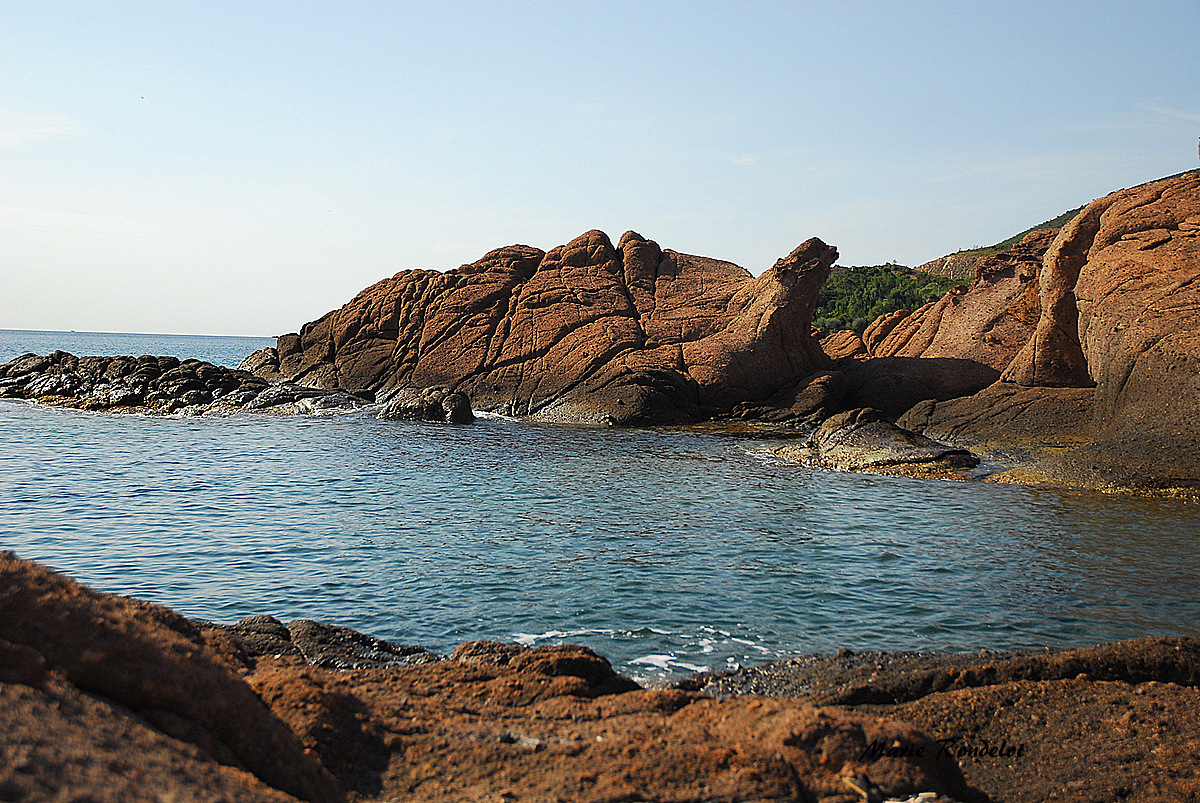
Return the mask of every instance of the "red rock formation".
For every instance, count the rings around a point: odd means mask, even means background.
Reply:
[[[995,381],[1033,332],[1039,315],[1037,285],[1041,259],[1054,238],[1056,229],[1045,229],[1033,231],[1010,249],[978,261],[976,278],[968,287],[955,287],[939,300],[912,311],[900,310],[880,316],[863,333],[862,340],[869,358],[845,367],[849,385],[845,405],[875,407],[895,418],[922,400],[946,400],[975,393]]]
[[[340,801],[343,796],[331,777],[302,750],[286,727],[265,708],[245,684],[206,650],[195,628],[171,610],[124,598],[100,594],[7,552],[0,553],[0,666],[0,681],[37,687],[47,670],[57,679],[41,696],[25,693],[20,704],[33,712],[65,700],[81,712],[83,723],[62,723],[62,733],[76,732],[69,748],[85,755],[89,750],[78,744],[79,732],[87,733],[88,712],[116,705],[139,713],[143,720],[134,726],[121,725],[122,713],[98,713],[107,732],[124,728],[136,732],[138,742],[154,744],[157,759],[171,764],[169,740],[147,733],[146,720],[164,734],[195,745],[200,751],[185,750],[177,762],[188,765],[187,774],[208,777],[221,775],[219,771],[189,766],[204,759],[247,769],[268,785],[315,803]],[[80,697],[78,690],[104,699],[102,705]],[[231,783],[264,788],[246,778]]]
[[[642,690],[585,647],[526,648],[476,642],[456,650],[456,660],[340,671],[309,666],[301,655],[253,658],[255,644],[271,651],[270,639],[327,652],[372,640],[348,630],[294,622],[287,629],[267,616],[201,631],[169,609],[94,592],[9,553],[0,553],[0,797],[19,800],[155,801],[165,799],[226,799],[280,803],[294,799],[279,789],[313,801],[339,801],[343,790],[384,799],[449,800],[846,800],[843,777],[865,771],[889,793],[940,792],[968,802],[983,796],[966,785],[956,762],[938,759],[937,745],[910,725],[794,700],[716,700],[696,693]],[[319,661],[343,664],[332,652]]]
[[[837,255],[836,250],[812,238],[758,278],[730,263],[668,251],[630,231],[615,249],[603,232],[593,231],[547,253],[524,245],[494,250],[475,263],[447,272],[405,271],[367,288],[348,304],[278,341],[279,374],[296,382],[363,393],[410,387],[444,386],[467,393],[476,408],[562,421],[625,423],[698,420],[745,401],[761,401],[829,362],[808,332],[815,297]],[[260,360],[260,371],[274,371],[270,360]]]
[[[1004,372],[1003,382],[975,396],[912,411],[908,425],[919,427],[934,437],[951,437],[963,443],[998,441],[1032,444],[1050,441],[1075,448],[1039,462],[1035,476],[1086,485],[1200,488],[1200,278],[1200,175],[1195,171],[1115,193],[1092,203],[1058,235],[1046,255],[1039,283],[1040,317],[1034,334]],[[1031,434],[1020,412],[1036,403],[1046,424]]]
[[[839,709],[815,707],[801,701],[751,699],[717,700],[693,693],[641,690],[596,697],[587,678],[560,669],[547,673],[553,662],[541,658],[519,666],[447,662],[400,669],[333,673],[283,660],[264,660],[247,678],[272,708],[337,775],[346,788],[391,799],[419,801],[480,800],[662,801],[731,800],[851,800],[842,778],[864,771],[890,794],[939,791],[964,801],[984,798],[964,783],[956,762],[937,759],[937,746],[911,727]],[[889,755],[871,755],[871,745],[900,746]]]
[[[1043,229],[1032,232],[1011,248],[980,262],[975,280],[965,288],[954,288],[941,299],[910,313],[902,311],[879,317],[864,333],[863,339],[871,357],[938,357],[969,360],[992,368],[998,373],[1005,368],[1029,338],[1038,319],[1037,298],[1031,291],[1036,285],[1042,259],[1054,238],[1057,230]]]

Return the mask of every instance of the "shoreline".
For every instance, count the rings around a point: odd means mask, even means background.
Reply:
[[[1084,799],[1179,800],[1200,790],[1200,639],[1157,637],[1069,650],[938,654],[852,652],[812,655],[655,689],[640,688],[588,647],[467,642],[448,657],[307,619],[285,624],[263,614],[219,626],[130,598],[98,593],[6,552],[0,555],[0,733],[0,756],[23,750],[39,774],[0,776],[7,789],[87,791],[98,800],[151,800],[165,784],[190,795],[239,785],[238,800],[503,800],[729,799],[855,801],[846,781],[876,784],[894,800],[936,791],[941,801]]]

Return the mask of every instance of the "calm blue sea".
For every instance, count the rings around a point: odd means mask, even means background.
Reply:
[[[585,643],[611,658],[619,670],[645,680],[834,649],[972,650],[1081,645],[1151,634],[1200,635],[1200,504],[995,485],[897,479],[804,469],[773,460],[765,443],[677,431],[557,427],[493,418],[465,427],[378,421],[367,412],[315,419],[246,414],[221,418],[159,418],[93,414],[0,400],[0,544],[96,587],[172,606],[188,615],[228,622],[253,613],[315,618],[444,651],[465,640],[487,638],[532,643]],[[265,343],[259,339],[119,337],[122,351],[133,354],[165,351],[231,364]],[[4,333],[2,360],[25,351],[88,353],[95,335]]]

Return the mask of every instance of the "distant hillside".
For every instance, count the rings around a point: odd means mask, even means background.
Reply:
[[[880,315],[900,309],[912,310],[940,298],[953,286],[961,283],[955,280],[893,264],[857,268],[836,266],[818,294],[813,325],[825,331],[853,329],[861,333],[869,323]]]
[[[974,278],[977,262],[991,256],[1020,241],[1025,236],[1036,229],[1060,229],[1078,214],[1087,204],[1084,204],[1031,227],[1000,242],[990,246],[962,250],[920,265],[916,270],[960,280],[970,280]],[[1153,181],[1169,180],[1197,171],[1189,170]],[[1128,189],[1136,189],[1154,181],[1138,185]]]
[[[1085,206],[1080,206],[1027,229],[991,246],[963,250],[931,261],[920,266],[917,270],[958,280],[970,280],[974,278],[977,264],[984,259],[993,256],[1008,247],[1018,242],[1030,232],[1040,229],[1059,229],[1076,216]]]

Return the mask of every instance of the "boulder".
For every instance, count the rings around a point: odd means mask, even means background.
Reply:
[[[8,671],[6,679],[35,683],[42,669],[54,672],[55,682],[43,696],[25,694],[20,704],[30,711],[54,707],[56,700],[68,700],[71,708],[82,710],[76,724],[86,725],[88,708],[102,700],[105,723],[113,720],[106,707],[116,706],[135,712],[159,732],[192,745],[208,760],[247,769],[267,785],[314,803],[340,801],[344,797],[332,778],[303,750],[285,726],[265,708],[249,687],[206,648],[203,638],[187,620],[172,611],[134,600],[96,593],[45,568],[0,552],[0,645],[9,645],[0,655],[11,667],[14,654],[23,678]],[[96,734],[97,757],[114,749]],[[0,728],[0,739],[10,740],[14,731]],[[161,747],[161,739],[140,736]],[[88,771],[104,775],[105,769],[93,767]],[[74,717],[68,710],[59,719]]]
[[[1060,231],[1045,256],[1039,279],[1039,319],[1034,333],[1004,371],[1001,382],[970,398],[935,403],[906,416],[910,423],[934,435],[951,434],[961,445],[1004,442],[1014,437],[1026,438],[1037,465],[1024,467],[1006,478],[1110,487],[1200,490],[1200,174],[1193,171],[1119,192],[1093,202]],[[1040,424],[1036,427],[1023,413],[1028,407],[1038,409]],[[1053,449],[1039,449],[1038,439],[1055,444]]]
[[[815,297],[837,255],[836,250],[813,238],[758,277],[731,263],[664,250],[631,231],[615,247],[603,232],[593,231],[548,252],[521,245],[494,250],[476,262],[444,273],[409,269],[367,288],[347,304],[277,341],[279,373],[289,381],[377,397],[399,388],[443,387],[466,394],[476,408],[551,421],[586,423],[683,423],[702,419],[745,402],[759,402],[829,364],[809,330]]]
[[[384,404],[377,417],[384,420],[413,420],[441,422],[455,424],[467,424],[475,420],[470,401],[464,393],[443,386],[423,389],[407,388],[399,388],[384,394],[382,400]]]
[[[848,329],[828,334],[820,338],[820,345],[825,354],[832,360],[839,360],[861,356],[868,356],[868,352],[861,336],[855,330]]]
[[[816,429],[807,445],[789,445],[776,450],[781,457],[830,468],[896,475],[936,478],[966,478],[968,470],[978,465],[979,459],[967,450],[946,445],[897,426],[882,411],[861,407],[835,415],[826,420]]]
[[[366,400],[341,391],[304,387],[288,382],[272,382],[241,369],[231,369],[194,359],[180,360],[173,357],[89,356],[79,357],[59,350],[48,356],[23,355],[0,367],[0,397],[31,399],[60,406],[97,411],[130,411],[157,415],[182,411],[188,414],[225,413],[235,410],[253,410],[284,414],[306,414],[353,409],[367,404]],[[265,362],[250,356],[242,364],[251,364],[270,374]]]

